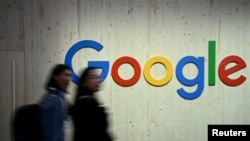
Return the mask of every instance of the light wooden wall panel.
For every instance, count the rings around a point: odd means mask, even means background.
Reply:
[[[0,63],[2,67],[0,74],[1,79],[0,80],[0,121],[1,125],[0,132],[0,139],[3,140],[10,140],[11,135],[10,134],[10,130],[11,118],[12,114],[15,110],[15,108],[21,105],[25,104],[26,100],[25,99],[26,97],[25,92],[25,88],[24,67],[24,52],[20,51],[0,51]]]
[[[1,11],[0,16],[0,48],[1,52],[2,50],[7,51],[5,50],[11,51],[9,50],[19,51],[23,51],[24,49],[24,29],[23,12],[22,1],[14,1],[2,0],[0,3],[0,7]]]
[[[81,40],[90,39],[100,42],[104,47],[100,52],[90,49],[80,50],[73,58],[74,71],[78,73],[82,68],[87,66],[87,60],[110,60],[110,66],[109,73],[98,96],[109,108],[112,131],[119,141],[129,140],[134,141],[163,141],[167,140],[178,141],[207,141],[207,124],[249,124],[250,114],[246,111],[250,108],[248,90],[250,73],[248,67],[236,73],[232,77],[243,74],[248,78],[242,85],[235,87],[228,86],[221,82],[217,73],[215,86],[208,86],[208,41],[216,40],[216,69],[223,58],[229,55],[237,55],[241,57],[248,63],[249,58],[250,32],[250,3],[246,0],[141,0],[41,0],[27,0],[11,1],[3,0],[0,6],[0,43],[1,57],[5,58],[16,51],[24,51],[24,76],[25,80],[24,87],[26,103],[36,102],[44,92],[44,84],[51,67],[56,63],[63,63],[68,49],[75,43]],[[176,90],[183,87],[186,91],[196,90],[196,86],[189,88],[180,84],[175,75],[167,85],[160,87],[155,87],[148,84],[142,74],[138,82],[130,87],[121,87],[114,82],[111,76],[111,68],[116,58],[124,55],[132,56],[137,59],[143,69],[145,63],[151,56],[162,55],[168,58],[175,68],[179,60],[183,57],[189,55],[205,57],[205,83],[204,90],[201,96],[194,100],[185,100],[178,95]],[[120,67],[119,72],[122,77],[128,78],[134,74],[131,65],[125,64]],[[167,72],[159,63],[152,67],[151,72],[155,77],[160,77]],[[194,77],[198,70],[191,64],[185,67],[184,72],[186,76]],[[75,85],[71,82],[68,98],[74,98]],[[73,130],[69,121],[67,127],[67,139],[71,138]],[[0,136],[0,140],[7,140],[5,136]],[[0,93],[3,98],[9,95]]]

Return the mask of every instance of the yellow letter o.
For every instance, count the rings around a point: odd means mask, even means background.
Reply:
[[[144,75],[144,77],[146,81],[150,84],[154,86],[162,86],[166,84],[172,79],[173,73],[173,68],[171,62],[166,58],[162,56],[155,56],[149,59],[148,60],[144,66],[144,71],[143,69]],[[155,78],[151,75],[150,70],[153,65],[155,64],[158,63],[162,64],[165,68],[167,70],[165,75],[162,78],[158,79]]]

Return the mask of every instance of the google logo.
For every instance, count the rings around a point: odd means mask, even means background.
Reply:
[[[178,61],[175,68],[175,74],[179,82],[183,85],[190,87],[197,86],[196,90],[191,92],[187,91],[183,88],[177,89],[177,92],[182,98],[190,100],[198,98],[202,93],[204,89],[205,73],[205,61],[204,56],[199,56],[197,57],[188,55],[190,56],[185,56]],[[149,58],[144,65],[143,70],[143,74],[146,81],[153,86],[159,87],[165,85],[170,82],[173,76],[174,72],[173,64],[171,62],[167,57],[158,55]],[[114,61],[111,68],[111,75],[113,79],[117,84],[121,86],[128,87],[133,85],[137,83],[140,78],[142,70],[142,65],[134,57],[130,56],[121,56]],[[237,86],[242,84],[246,79],[245,75],[240,75],[234,78],[231,78],[230,75],[242,69],[246,68],[246,64],[244,60],[240,57],[236,55],[230,55],[223,58],[219,64],[217,72],[221,81],[225,84],[229,86]],[[79,78],[73,69],[72,64],[72,59],[76,52],[84,48],[90,48],[94,49],[99,52],[103,48],[102,44],[92,40],[83,40],[74,44],[68,51],[66,55],[64,63],[70,67],[72,71],[72,79],[74,83],[78,84]],[[211,86],[215,85],[216,71],[216,41],[208,41],[208,84]],[[88,67],[96,67],[102,70],[100,77],[104,81],[109,72],[109,61],[88,61]],[[127,79],[120,77],[118,69],[122,65],[127,63],[131,65],[134,70],[134,74],[131,78]],[[164,66],[166,70],[166,74],[160,78],[155,78],[150,72],[151,67],[156,63],[160,63]],[[197,67],[197,75],[193,78],[188,78],[183,74],[183,70],[185,66],[190,63],[193,64]],[[228,65],[232,63],[234,65]]]

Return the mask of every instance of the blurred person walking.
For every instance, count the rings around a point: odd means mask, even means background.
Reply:
[[[105,112],[105,108],[101,105],[95,95],[95,93],[99,91],[101,81],[98,75],[97,68],[92,67],[88,67],[83,70],[77,89],[76,98],[71,110],[71,114],[74,126],[74,131],[73,140],[76,141],[112,141],[112,137],[108,131],[109,123],[108,125],[107,113]]]
[[[71,71],[69,67],[63,64],[58,64],[54,66],[50,75],[47,83],[45,87],[46,91],[47,91],[45,96],[40,105],[42,134],[41,135],[41,141],[64,141],[64,121],[67,117],[68,113],[68,106],[66,98],[65,99],[66,90],[71,80]]]

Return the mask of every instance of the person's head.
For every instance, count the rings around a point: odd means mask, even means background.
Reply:
[[[100,85],[100,81],[101,83],[98,73],[98,69],[94,67],[88,67],[84,69],[81,75],[80,80],[78,85],[79,89],[83,89],[88,91],[92,93],[99,91]]]
[[[71,80],[71,71],[69,67],[63,64],[58,64],[53,67],[55,68],[53,68],[47,83],[46,88],[47,90],[51,87],[65,91],[66,91],[66,89]]]

